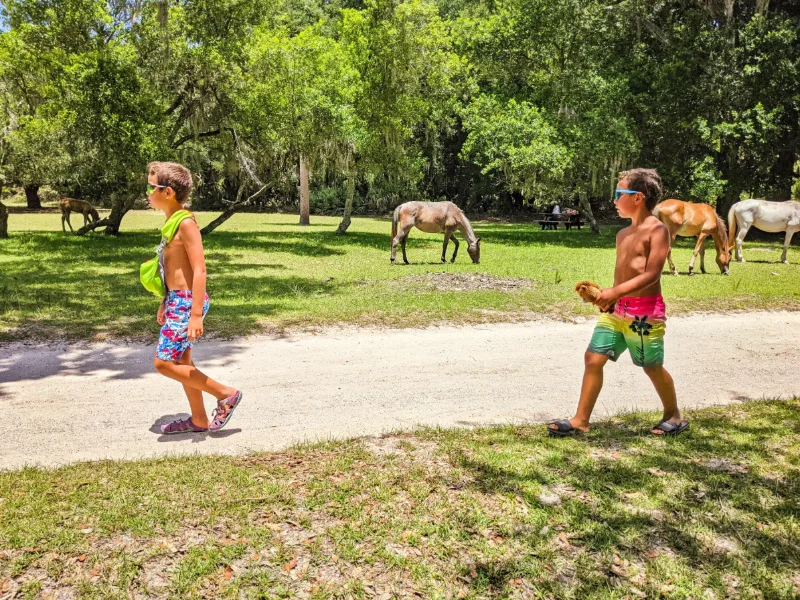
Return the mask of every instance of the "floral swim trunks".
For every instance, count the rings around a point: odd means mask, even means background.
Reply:
[[[195,343],[188,340],[188,327],[191,314],[192,300],[192,290],[169,290],[165,300],[165,314],[166,322],[162,327],[156,353],[157,358],[167,361],[177,361],[181,359],[186,350],[192,347]],[[209,308],[210,302],[207,293],[204,298],[203,311],[204,318]]]
[[[616,361],[625,350],[629,348],[634,364],[641,367],[662,366],[664,359],[664,345],[663,341],[666,324],[665,304],[661,295],[644,297],[622,297],[617,301],[613,314],[603,314],[597,322],[588,348],[589,352],[608,356],[612,361]]]

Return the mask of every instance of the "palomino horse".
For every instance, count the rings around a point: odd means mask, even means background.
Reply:
[[[670,250],[667,258],[673,275],[679,274],[672,260],[672,245],[678,235],[688,237],[697,237],[697,242],[689,266],[689,274],[694,275],[693,269],[696,256],[700,253],[700,267],[702,273],[706,273],[704,265],[704,241],[709,235],[713,238],[716,250],[716,261],[723,275],[729,274],[730,255],[727,245],[727,231],[723,220],[716,213],[713,207],[707,204],[686,202],[675,199],[668,199],[658,204],[653,212],[669,230],[671,238]]]
[[[454,234],[457,228],[467,240],[469,254],[475,264],[480,263],[480,238],[477,238],[468,219],[456,205],[447,201],[441,202],[409,202],[402,204],[395,209],[392,222],[392,233],[391,264],[395,262],[397,244],[401,243],[404,263],[409,264],[406,254],[406,241],[410,231],[415,226],[420,230],[427,233],[444,233],[444,242],[441,260],[446,263],[446,252],[449,240],[453,241],[455,248],[452,256],[451,263],[455,261],[458,251],[459,243]]]
[[[753,199],[748,199],[736,203],[731,206],[728,216],[729,238],[729,251],[733,252],[735,244],[736,258],[738,262],[745,262],[742,253],[742,243],[750,227],[754,226],[758,229],[768,232],[786,232],[783,252],[781,258],[782,263],[788,263],[787,253],[792,237],[800,228],[800,202],[792,201],[776,202]],[[737,224],[740,230],[736,236]]]
[[[62,229],[65,234],[65,221],[69,226],[71,231],[75,232],[70,222],[70,213],[74,212],[82,214],[84,218],[84,227],[88,222],[99,220],[99,215],[96,209],[88,202],[84,200],[68,198],[64,198],[60,200],[59,204],[62,215]]]

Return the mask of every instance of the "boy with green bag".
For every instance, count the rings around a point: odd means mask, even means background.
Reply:
[[[182,207],[189,200],[192,184],[191,173],[178,163],[154,162],[148,165],[148,203],[154,209],[163,211],[167,219],[162,231],[162,240],[156,251],[157,256],[141,266],[140,279],[146,289],[162,299],[157,315],[157,321],[162,326],[154,364],[158,372],[182,384],[191,408],[191,417],[174,421],[162,426],[161,433],[170,434],[216,431],[226,425],[242,397],[242,392],[213,380],[197,369],[192,360],[192,346],[203,333],[203,319],[209,308],[209,298],[206,292],[206,269],[201,235],[193,215]],[[203,402],[203,391],[217,398],[217,407],[209,420]]]

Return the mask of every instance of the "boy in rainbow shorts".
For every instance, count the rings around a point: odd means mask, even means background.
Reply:
[[[666,312],[661,292],[660,278],[670,246],[669,230],[651,213],[662,193],[661,179],[654,169],[635,169],[621,173],[614,203],[620,216],[632,220],[631,225],[617,233],[614,287],[602,290],[595,303],[603,313],[596,326],[585,356],[585,369],[578,407],[574,418],[553,421],[548,424],[548,433],[553,436],[562,437],[589,431],[590,417],[603,384],[603,368],[608,360],[616,361],[627,348],[630,352],[635,365],[642,367],[652,382],[663,404],[663,419],[650,430],[653,435],[678,435],[689,428],[689,422],[683,419],[677,405],[674,381],[663,365]]]

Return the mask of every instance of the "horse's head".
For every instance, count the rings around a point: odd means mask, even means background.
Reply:
[[[716,261],[720,270],[723,275],[729,275],[729,266],[731,259],[732,255],[729,250],[723,250],[716,256]]]
[[[476,243],[469,245],[467,249],[469,254],[472,259],[473,263],[478,264],[480,263],[480,243],[481,239],[476,237]]]

